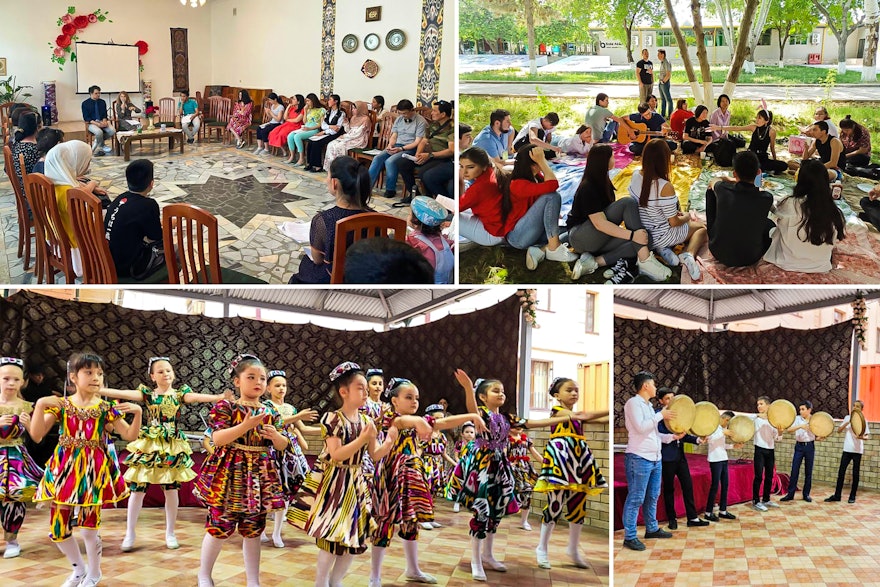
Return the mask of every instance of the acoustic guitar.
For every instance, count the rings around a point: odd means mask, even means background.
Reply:
[[[617,131],[617,139],[619,144],[644,143],[650,137],[666,136],[666,132],[649,131],[646,123],[637,123],[626,117],[620,119],[626,124],[619,124]]]

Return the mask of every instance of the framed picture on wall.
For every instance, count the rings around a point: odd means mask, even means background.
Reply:
[[[6,58],[0,58],[0,76],[7,76],[7,62]]]
[[[366,22],[381,21],[381,6],[376,6],[374,7],[368,7],[366,10]]]

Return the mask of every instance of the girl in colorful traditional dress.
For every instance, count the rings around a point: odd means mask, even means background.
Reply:
[[[498,412],[506,400],[502,383],[496,379],[477,380],[476,388],[467,374],[460,369],[456,371],[456,378],[465,390],[468,411],[479,413],[489,432],[478,432],[477,437],[469,444],[465,454],[454,470],[446,489],[446,498],[461,502],[473,511],[473,517],[470,523],[470,533],[472,540],[472,577],[479,581],[486,581],[484,566],[499,572],[506,572],[506,566],[494,558],[493,550],[494,536],[501,519],[506,515],[519,511],[515,501],[515,483],[512,467],[507,458],[508,437],[511,426],[517,425],[527,428],[543,427],[573,420],[586,420],[592,417],[586,413],[576,412],[540,420],[529,420]],[[484,405],[477,405],[478,396]]]
[[[538,565],[542,568],[551,568],[548,556],[548,551],[550,536],[565,506],[567,511],[566,518],[569,523],[569,541],[567,552],[576,566],[583,568],[588,566],[581,556],[578,545],[584,521],[587,514],[587,495],[600,493],[607,485],[596,464],[585,437],[582,422],[573,411],[578,399],[579,391],[576,382],[567,378],[555,378],[548,392],[558,403],[551,411],[551,415],[564,418],[552,427],[550,438],[544,451],[542,469],[533,491],[547,494],[548,502],[543,511],[543,519],[539,544],[536,551]],[[609,416],[606,412],[586,412],[590,420]]]
[[[198,587],[213,587],[212,571],[223,544],[237,529],[243,540],[242,550],[248,587],[259,587],[260,536],[265,528],[267,512],[283,509],[286,505],[273,451],[285,451],[293,441],[284,430],[281,417],[269,401],[260,401],[266,387],[267,372],[260,360],[253,355],[241,354],[231,363],[230,374],[239,393],[238,400],[223,399],[211,410],[209,422],[215,449],[206,459],[193,487],[193,493],[208,509],[206,532],[202,545]]]
[[[390,428],[381,447],[376,440],[377,431],[372,419],[361,411],[367,394],[367,381],[359,365],[352,362],[344,362],[333,369],[329,377],[342,401],[342,408],[325,413],[319,421],[325,445],[296,500],[288,512],[288,522],[302,528],[315,539],[319,549],[315,587],[340,587],[355,555],[363,553],[376,526],[371,514],[372,506],[370,491],[363,473],[362,460],[365,452],[369,451],[375,462],[387,454],[397,439],[397,427]]]
[[[24,444],[24,434],[31,420],[33,404],[22,399],[20,391],[24,382],[24,362],[19,358],[2,357],[0,361],[0,518],[6,543],[3,558],[13,558],[19,556],[21,551],[17,536],[25,518],[26,508],[25,503],[31,501],[38,485],[43,475],[43,471],[30,456]]]
[[[287,391],[286,371],[273,370],[268,373],[268,391],[270,395],[270,402],[282,417],[282,421],[292,439],[291,450],[279,454],[289,455],[291,458],[276,461],[287,503],[293,498],[309,471],[308,461],[301,450],[308,449],[308,444],[303,435],[306,432],[320,433],[320,428],[304,426],[303,421],[313,422],[318,412],[308,409],[298,412],[294,406],[284,402]],[[273,545],[278,549],[285,546],[281,537],[282,523],[286,516],[287,506],[285,508],[274,512],[274,524],[272,538]],[[265,530],[261,536],[261,542],[269,542]]]
[[[365,404],[360,410],[373,420],[378,432],[377,441],[380,445],[384,440],[384,435],[378,428],[381,424],[382,416],[386,406],[382,401],[382,395],[385,389],[384,374],[382,369],[372,368],[367,370],[365,374],[368,388],[368,395]],[[375,466],[368,451],[363,456],[362,464],[365,477],[371,489],[374,481]]]
[[[469,443],[476,438],[475,424],[469,420],[462,425],[460,433],[460,437],[455,444],[456,466],[466,454]],[[457,513],[460,511],[460,502],[456,500],[453,506],[453,511]],[[449,472],[446,479],[447,485],[454,471],[454,466]],[[445,495],[445,486],[444,493]]]
[[[110,398],[144,403],[146,407],[145,424],[141,427],[138,439],[128,445],[129,456],[124,461],[128,468],[124,476],[131,493],[127,508],[127,528],[121,547],[123,553],[133,550],[136,537],[136,526],[149,484],[161,484],[164,492],[166,524],[165,541],[168,549],[178,549],[179,544],[175,534],[175,526],[179,502],[179,491],[181,484],[195,478],[189,443],[179,425],[180,407],[185,403],[215,403],[225,397],[220,395],[194,393],[188,385],[182,385],[178,390],[172,387],[175,377],[169,357],[151,357],[148,362],[147,374],[155,385],[155,390],[143,385],[134,390],[102,389],[101,394]]]
[[[519,426],[511,429],[509,440],[508,457],[513,467],[515,486],[515,497],[521,516],[520,528],[527,531],[531,530],[528,518],[530,512],[531,498],[532,491],[538,477],[532,466],[530,456],[534,456],[540,463],[543,456],[537,452],[530,437]]]
[[[395,526],[399,527],[398,534],[403,541],[406,563],[405,576],[407,581],[432,584],[437,583],[436,578],[421,571],[418,561],[417,543],[420,524],[432,522],[434,517],[432,496],[426,475],[426,467],[421,455],[419,435],[425,438],[437,431],[458,426],[464,422],[478,417],[476,413],[453,416],[435,420],[432,416],[417,417],[419,394],[417,387],[410,380],[391,378],[385,393],[391,404],[384,414],[381,429],[387,431],[393,426],[399,430],[399,434],[388,456],[377,463],[373,495],[373,516],[379,526],[373,537],[371,587],[381,587],[381,571],[385,552],[393,536]]]
[[[435,428],[430,440],[422,443],[423,459],[425,466],[425,472],[431,496],[441,495],[445,488],[449,468],[447,464],[453,467],[457,464],[447,453],[447,437],[445,433]],[[425,410],[426,415],[436,420],[442,419],[445,415],[445,410],[441,404],[433,404]],[[428,530],[443,526],[435,520],[421,523],[422,528]]]
[[[129,496],[115,452],[108,450],[108,432],[115,432],[125,440],[135,441],[141,425],[141,408],[137,404],[127,403],[112,405],[99,397],[103,383],[103,359],[95,354],[75,353],[68,362],[68,381],[73,384],[75,391],[70,397],[44,397],[37,400],[29,431],[35,442],[40,442],[57,420],[61,426],[59,443],[48,463],[33,501],[51,501],[50,524],[50,538],[71,563],[73,571],[61,587],[95,587],[102,578],[100,566],[102,549],[99,535],[101,506],[106,503],[115,503]],[[84,563],[76,540],[72,539],[73,507],[79,508],[77,522],[85,542],[88,566]],[[133,422],[129,425],[124,418],[125,413],[133,413]]]

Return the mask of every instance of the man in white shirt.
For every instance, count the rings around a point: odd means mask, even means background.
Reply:
[[[654,376],[650,373],[642,371],[636,374],[633,382],[637,393],[626,402],[624,411],[628,440],[626,450],[626,473],[628,492],[623,511],[623,523],[625,531],[624,547],[643,552],[647,547],[637,538],[637,523],[638,511],[641,506],[646,529],[645,538],[672,538],[672,533],[660,529],[656,517],[656,511],[661,485],[662,468],[661,453],[661,439],[656,425],[662,420],[668,420],[675,414],[665,408],[659,412],[655,412],[650,402],[657,392]]]
[[[720,423],[716,429],[706,440],[708,445],[707,456],[711,473],[710,489],[707,501],[704,519],[717,523],[721,519],[735,520],[736,516],[727,511],[728,485],[729,480],[728,471],[728,458],[727,449],[732,448],[742,448],[741,444],[731,445],[727,443],[727,438],[730,434],[728,427],[730,421],[734,416],[734,412],[726,411],[721,414]],[[719,511],[717,515],[713,513],[716,493],[720,484]]]
[[[758,511],[765,512],[771,507],[780,507],[777,503],[769,501],[772,485],[775,460],[775,441],[780,437],[780,432],[770,424],[767,418],[767,413],[770,403],[769,396],[760,396],[757,401],[757,408],[758,414],[754,416],[755,425],[754,446],[754,465],[753,498],[753,508]],[[763,478],[763,499],[760,499],[759,492]]]
[[[550,159],[561,153],[561,147],[552,144],[552,137],[557,125],[559,124],[559,117],[557,113],[553,112],[549,112],[546,116],[536,119],[527,122],[515,137],[513,147],[515,151],[528,144],[533,144],[543,149],[548,159]]]
[[[805,461],[805,479],[802,494],[804,501],[812,502],[810,495],[815,448],[815,435],[811,432],[809,423],[812,413],[812,403],[804,400],[799,406],[799,414],[792,425],[784,432],[795,432],[795,442],[792,467],[787,494],[779,501],[791,501],[797,489],[801,463]]]
[[[824,500],[828,502],[835,502],[840,501],[844,480],[849,463],[853,461],[852,485],[848,502],[854,504],[859,483],[860,463],[864,448],[864,441],[869,435],[867,422],[863,433],[860,437],[855,435],[850,425],[851,414],[846,416],[838,429],[838,433],[847,432],[844,441],[843,452],[839,469],[835,493]],[[857,399],[853,404],[851,411],[864,409],[864,403]]]

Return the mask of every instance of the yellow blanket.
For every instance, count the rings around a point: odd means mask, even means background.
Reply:
[[[687,211],[691,184],[699,178],[702,169],[697,158],[695,166],[692,156],[677,155],[675,164],[670,171],[671,182],[679,199],[682,211]],[[631,163],[617,174],[612,181],[618,198],[623,197],[629,197],[629,187],[633,171],[641,168],[641,161],[639,160]]]

